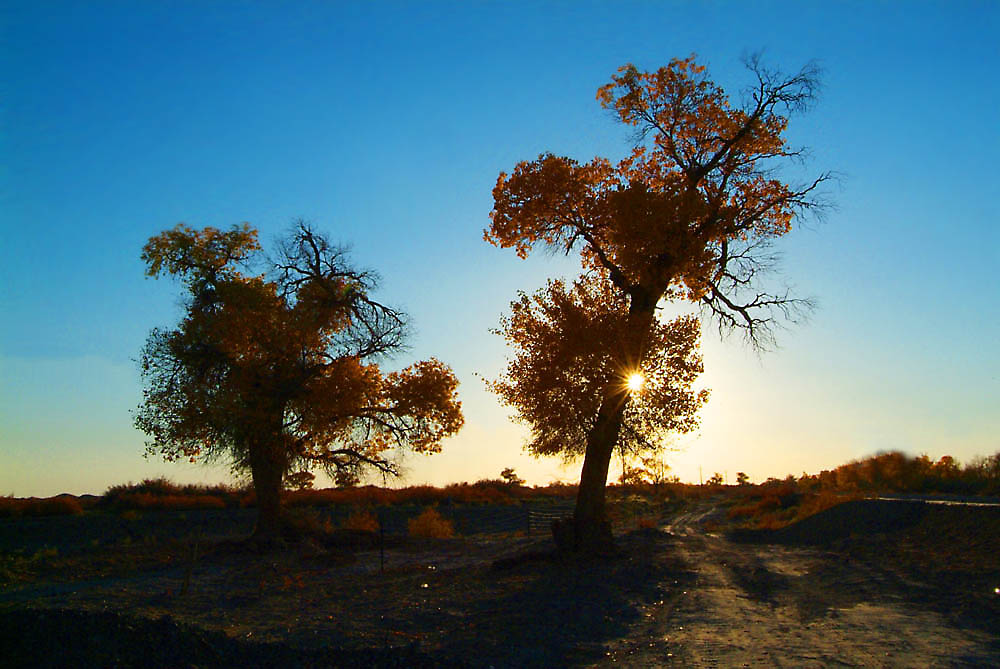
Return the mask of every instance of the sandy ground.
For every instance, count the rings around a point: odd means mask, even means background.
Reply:
[[[411,541],[387,551],[383,572],[378,551],[364,550],[351,557],[303,544],[263,559],[224,546],[210,547],[193,563],[182,552],[173,563],[122,569],[120,555],[112,574],[90,571],[79,561],[28,579],[0,584],[0,615],[31,609],[113,612],[145,619],[169,619],[249,644],[259,639],[292,649],[351,648],[416,648],[437,662],[478,666],[905,667],[1000,666],[1000,607],[992,600],[951,596],[931,572],[895,568],[863,552],[768,544],[736,543],[704,530],[704,521],[719,516],[716,508],[704,506],[665,520],[660,531],[640,531],[620,537],[624,555],[608,560],[566,562],[546,553],[549,539],[537,536]],[[961,587],[993,588],[1000,566],[981,578],[966,575]],[[131,665],[127,649],[117,664]],[[23,635],[26,631],[7,629],[8,636]]]
[[[643,622],[634,626],[625,639],[609,644],[607,663],[629,666],[748,667],[935,667],[1000,665],[998,636],[981,630],[956,628],[942,615],[902,600],[882,576],[856,564],[845,570],[835,568],[838,557],[807,549],[770,546],[739,546],[738,550],[719,537],[691,535],[676,543],[679,558],[696,572],[694,582],[667,606],[648,606]]]

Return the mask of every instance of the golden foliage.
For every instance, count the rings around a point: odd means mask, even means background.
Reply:
[[[428,508],[417,516],[407,521],[408,531],[411,536],[429,538],[451,538],[454,534],[454,529],[452,523],[442,517],[434,508]]]
[[[188,291],[187,313],[175,329],[152,331],[140,361],[147,386],[134,423],[150,436],[148,451],[172,459],[230,458],[237,469],[253,470],[257,485],[259,472],[268,471],[269,488],[275,488],[286,475],[290,484],[308,483],[308,470],[319,467],[348,481],[366,467],[396,473],[388,452],[401,447],[428,454],[439,451],[441,440],[459,430],[463,422],[454,373],[437,359],[418,362],[401,371],[383,374],[374,358],[400,349],[405,331],[405,315],[371,299],[376,284],[370,273],[352,269],[341,251],[301,222],[279,246],[275,260],[265,260],[255,231],[247,223],[224,232],[210,227],[198,231],[181,224],[150,239],[142,252],[149,276],[174,275],[183,280]],[[254,266],[265,266],[264,274],[250,272]]]
[[[629,375],[640,372],[645,380],[641,392],[633,392],[624,412],[619,444],[633,453],[656,448],[666,432],[687,432],[698,426],[697,411],[707,399],[707,390],[695,391],[690,388],[703,368],[698,348],[699,324],[695,317],[681,317],[668,322],[653,318],[644,332],[635,329],[623,297],[606,283],[591,284],[578,281],[568,288],[562,281],[550,281],[546,288],[531,295],[522,294],[511,306],[511,315],[502,319],[499,331],[516,353],[501,378],[486,384],[507,405],[517,408],[518,418],[532,429],[528,450],[538,455],[563,454],[568,460],[584,453],[587,437],[610,384],[625,389]],[[630,360],[623,352],[639,349],[640,355]]]
[[[753,341],[766,332],[770,321],[753,313],[787,309],[795,301],[759,293],[749,288],[766,261],[760,250],[770,239],[787,233],[796,215],[819,204],[808,195],[829,178],[827,174],[798,188],[773,177],[775,165],[798,158],[802,152],[785,146],[786,112],[802,107],[813,98],[815,71],[809,68],[785,80],[751,62],[749,67],[759,80],[743,107],[733,107],[724,91],[713,83],[692,55],[649,73],[627,64],[596,94],[601,105],[614,111],[622,123],[634,127],[641,141],[627,157],[616,164],[600,156],[586,163],[548,153],[517,164],[510,173],[500,173],[493,192],[494,206],[484,239],[500,247],[513,247],[522,258],[537,244],[566,251],[579,247],[583,266],[613,283],[619,290],[650,308],[662,299],[682,298],[705,303],[726,327],[743,327]]]

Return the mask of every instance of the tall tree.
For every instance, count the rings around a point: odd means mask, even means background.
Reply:
[[[284,530],[280,495],[283,481],[318,467],[339,478],[351,478],[368,469],[397,475],[391,451],[400,447],[423,453],[440,452],[442,439],[457,432],[463,423],[455,378],[449,367],[434,359],[418,362],[398,372],[382,373],[378,363],[402,349],[406,333],[405,314],[370,297],[378,282],[374,273],[352,269],[344,252],[302,222],[278,245],[273,259],[266,259],[254,229],[245,224],[224,231],[209,227],[198,231],[181,224],[150,239],[141,253],[149,276],[172,275],[182,280],[186,291],[185,315],[176,328],[152,330],[140,359],[146,389],[134,423],[150,437],[146,451],[171,459],[229,460],[235,470],[250,472],[259,505],[255,537],[272,540]]]
[[[723,332],[741,330],[752,345],[765,348],[772,342],[773,326],[781,316],[791,319],[808,304],[785,293],[771,294],[759,286],[759,277],[772,261],[767,245],[775,238],[789,232],[796,217],[820,205],[813,194],[830,177],[826,173],[796,186],[780,179],[777,169],[804,156],[802,150],[787,146],[784,136],[790,114],[808,108],[817,90],[817,70],[810,65],[790,77],[765,69],[756,58],[747,62],[755,80],[735,106],[691,56],[649,73],[627,64],[596,95],[602,106],[615,112],[621,122],[635,129],[636,145],[627,157],[616,164],[601,157],[584,164],[548,153],[517,164],[510,174],[501,173],[493,191],[494,206],[484,239],[500,247],[513,247],[522,258],[538,245],[568,253],[579,250],[585,273],[579,282],[618,296],[601,304],[614,306],[624,335],[606,341],[606,358],[618,362],[587,381],[601,396],[597,407],[578,417],[584,437],[584,460],[572,530],[559,539],[566,548],[598,548],[611,542],[604,501],[609,464],[632,404],[640,404],[622,380],[659,353],[647,343],[660,326],[656,308],[663,300],[684,300],[702,305]],[[532,412],[531,392],[508,398],[538,434],[548,428]],[[585,327],[564,334],[577,340],[598,338]],[[573,454],[580,448],[567,442],[562,452]],[[596,314],[583,323],[600,321]],[[532,337],[526,330],[516,337]]]

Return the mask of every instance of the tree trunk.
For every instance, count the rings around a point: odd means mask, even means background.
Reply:
[[[602,554],[615,549],[610,523],[606,513],[606,488],[610,462],[617,444],[625,409],[629,400],[629,394],[624,385],[624,379],[612,379],[607,388],[593,428],[589,432],[574,514],[571,520],[554,523],[553,533],[558,550]],[[633,296],[628,319],[628,334],[621,360],[638,370],[644,354],[643,345],[655,316],[655,301],[643,296]]]
[[[589,434],[573,518],[554,526],[554,536],[559,550],[564,551],[592,553],[606,553],[614,548],[611,527],[606,515],[606,485],[610,463],[621,426],[622,417],[628,398],[626,392],[608,392],[603,402],[595,425]]]
[[[283,526],[283,519],[281,505],[281,486],[285,468],[284,459],[279,449],[262,446],[251,447],[251,470],[254,488],[257,500],[258,516],[253,535],[254,540],[266,542],[276,541],[281,537]]]

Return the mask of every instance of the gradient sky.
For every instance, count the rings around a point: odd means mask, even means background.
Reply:
[[[498,172],[546,150],[584,160],[596,155],[618,158],[629,149],[628,132],[595,103],[595,90],[624,62],[650,70],[695,52],[717,82],[735,93],[747,80],[740,56],[763,49],[767,63],[791,71],[816,58],[825,70],[818,107],[791,123],[791,141],[812,147],[811,171],[837,170],[844,178],[830,195],[838,208],[782,240],[784,279],[820,305],[810,321],[780,334],[781,350],[759,357],[735,339],[723,341],[706,327],[704,386],[713,389],[699,432],[677,439],[667,461],[684,481],[743,470],[755,481],[829,468],[886,448],[966,459],[1000,450],[1000,306],[997,162],[1000,151],[1000,4],[993,2],[295,2],[3,2],[0,11],[0,494],[100,493],[112,484],[163,474],[179,481],[225,481],[227,469],[147,461],[130,413],[142,397],[136,360],[149,329],[178,321],[180,286],[144,278],[139,250],[149,237],[182,221],[196,227],[252,222],[267,242],[301,216],[353,248],[354,262],[382,273],[380,297],[409,311],[416,334],[398,366],[433,354],[453,366],[460,380],[467,425],[438,456],[408,456],[406,483],[476,480],[512,466],[531,483],[578,479],[579,465],[533,459],[520,451],[526,435],[481,383],[501,370],[507,353],[502,340],[489,332],[518,290],[535,290],[549,276],[573,276],[578,262],[542,254],[525,262],[482,241]]]

